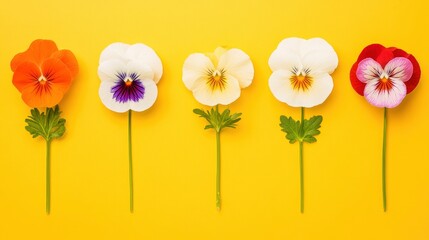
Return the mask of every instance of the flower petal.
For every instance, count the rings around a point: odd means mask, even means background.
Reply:
[[[371,58],[373,59],[380,64],[382,68],[392,59],[394,58],[393,52],[393,48],[386,48],[383,46],[379,44],[371,44],[364,48],[360,54],[357,61],[359,62],[366,58]]]
[[[273,72],[281,69],[286,70],[291,70],[293,67],[302,68],[301,60],[300,55],[300,51],[299,53],[300,45],[306,40],[299,38],[287,38],[282,40],[278,46],[273,52],[270,57],[268,62],[270,67]]]
[[[13,76],[12,82],[15,87],[21,92],[25,89],[30,87],[34,87],[37,82],[38,82],[38,78],[42,75],[40,69],[35,63],[31,62],[22,62],[15,70]]]
[[[407,94],[408,94],[414,90],[418,84],[420,79],[421,73],[420,67],[419,64],[416,59],[412,54],[409,54],[404,51],[400,49],[396,49],[396,47],[393,51],[394,56],[397,57],[404,57],[411,61],[411,62],[413,66],[413,74],[411,77],[405,84],[407,88]]]
[[[359,62],[355,62],[352,67],[350,71],[350,78],[351,84],[355,91],[362,96],[364,95],[364,91],[366,84],[362,82],[357,78],[357,74],[356,74]]]
[[[52,54],[51,58],[59,58],[68,68],[73,78],[76,76],[79,70],[78,63],[74,55],[71,51],[67,50],[61,50]]]
[[[35,108],[54,107],[56,105],[60,102],[64,95],[64,92],[60,91],[57,90],[59,89],[51,88],[52,89],[46,88],[42,88],[31,87],[24,89],[22,92],[22,97],[23,101],[30,107]]]
[[[300,46],[300,51],[301,61],[304,67],[310,69],[312,73],[316,74],[325,72],[330,74],[337,68],[338,64],[338,57],[335,51],[331,45],[322,38],[313,38],[303,42]]]
[[[199,53],[194,53],[187,57],[187,58],[184,63],[183,68],[182,79],[187,89],[191,90],[192,92],[194,83],[199,79],[203,78],[207,73],[207,70],[211,69],[215,69],[213,64],[209,58],[203,54]]]
[[[127,59],[135,61],[138,61],[150,67],[152,70],[154,74],[153,80],[157,83],[158,83],[161,78],[163,73],[163,69],[161,60],[160,59],[153,49],[146,45],[141,43],[137,43],[137,44],[132,45],[127,49],[126,54]]]
[[[241,88],[245,88],[251,84],[254,76],[254,68],[249,56],[243,51],[239,49],[234,48],[225,52],[219,59],[218,69],[226,69],[227,73],[235,77],[234,78],[238,80]]]
[[[359,62],[366,58],[371,58],[375,60],[376,60],[379,55],[386,49],[383,45],[377,44],[371,44],[364,48],[358,57],[357,62]]]
[[[48,59],[43,63],[41,67],[43,75],[47,78],[52,91],[58,91],[63,93],[67,92],[71,85],[72,81],[72,77],[70,71],[66,65],[59,59]],[[52,104],[48,105],[53,106],[59,103],[52,100]]]
[[[137,102],[131,101],[130,101],[129,105],[131,110],[139,112],[141,112],[151,107],[155,102],[157,98],[158,91],[156,83],[151,79],[146,79],[141,81],[145,89],[144,97]]]
[[[192,87],[193,94],[197,101],[205,105],[210,106],[214,106],[218,104],[227,105],[233,102],[239,98],[241,91],[238,80],[231,75],[226,75],[226,82],[225,86],[222,90],[216,89],[213,90],[207,82],[207,79],[203,77],[195,81],[194,85]]]
[[[55,43],[56,42],[54,42],[50,40],[45,40],[40,39],[33,41],[30,46],[25,52],[17,54],[12,60],[11,63],[11,67],[12,71],[16,71],[15,70],[18,66],[24,62],[28,62],[27,61],[35,63],[36,65],[40,65],[43,61],[51,56],[54,52],[58,51],[58,49]]]
[[[381,76],[383,74],[383,70],[379,63],[374,60],[371,58],[366,58],[359,62],[358,65],[356,72],[356,75],[358,79],[359,80],[363,83],[367,83],[369,81],[374,80],[378,80]]]
[[[389,62],[385,67],[385,71],[389,76],[389,78],[399,80],[403,82],[404,82],[408,81],[411,77],[413,73],[413,66],[411,62],[407,58],[401,57],[397,57],[389,61]]]
[[[154,73],[150,67],[144,63],[140,61],[139,62],[135,61],[132,61],[128,62],[125,69],[124,70],[128,75],[129,76],[134,73],[135,75],[136,73],[139,77],[138,78],[142,80],[145,79],[149,79],[153,81],[154,77]]]
[[[399,80],[391,79],[392,83],[392,88],[389,90],[377,90],[377,86],[379,82],[378,80],[372,80],[367,83],[364,91],[364,95],[368,102],[372,105],[378,107],[384,107],[391,108],[395,107],[400,104],[406,95],[406,88],[405,83]]]
[[[115,85],[115,83],[110,81],[102,81],[100,85],[99,91],[99,95],[102,102],[107,108],[115,112],[123,113],[131,109],[129,100],[128,102],[121,102],[117,101],[113,98],[113,94],[111,90]]]
[[[322,103],[325,101],[332,91],[333,85],[332,77],[328,73],[321,74],[314,78],[311,87],[306,91],[294,90],[290,80],[292,73],[289,71],[284,70],[274,71],[269,80],[269,85],[270,89],[273,94],[278,100],[287,104],[293,107],[313,107]]]
[[[126,73],[127,71],[127,67],[125,63],[124,62],[117,59],[111,59],[109,60],[104,61],[99,65],[98,70],[98,75],[102,82],[107,81],[112,82],[116,82],[118,79],[118,73]]]
[[[125,52],[126,54],[127,50],[130,46],[131,45],[120,42],[115,42],[117,43],[113,43],[108,46],[102,51],[100,55],[99,64],[100,64],[105,61],[112,60],[126,61]]]

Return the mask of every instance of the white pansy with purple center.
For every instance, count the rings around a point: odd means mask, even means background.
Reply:
[[[409,59],[402,57],[396,57],[389,61],[384,68],[377,62],[371,58],[363,59],[358,65],[356,73],[358,79],[362,82],[366,84],[364,91],[364,95],[369,103],[377,107],[383,107],[392,108],[398,106],[406,96],[407,90],[405,83],[410,79],[413,73],[413,65]]]
[[[124,112],[131,110],[141,112],[151,107],[154,103],[157,97],[158,90],[156,85],[160,79],[163,71],[161,61],[153,49],[141,43],[130,45],[123,43],[113,43],[103,50],[101,54],[99,63],[98,74],[101,80],[101,84],[99,90],[99,95],[104,105],[111,110],[117,112]]]

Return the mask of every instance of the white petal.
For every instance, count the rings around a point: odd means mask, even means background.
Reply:
[[[139,75],[139,79],[148,79],[153,80],[154,78],[154,74],[152,70],[149,66],[145,64],[140,61],[130,61],[126,66],[125,72],[129,75],[128,76],[133,73],[135,73]]]
[[[392,108],[398,106],[406,96],[406,87],[403,81],[391,79],[393,85],[391,89],[387,91],[388,90],[381,90],[381,91],[377,89],[378,80],[372,80],[367,83],[364,90],[364,95],[368,102],[374,106],[379,107],[383,107]]]
[[[107,108],[115,112],[122,113],[127,111],[132,108],[130,108],[130,103],[128,102],[122,103],[118,102],[113,98],[113,94],[111,91],[112,87],[115,86],[115,82],[106,81],[102,81],[99,90],[99,95],[102,102]]]
[[[193,89],[193,94],[197,101],[205,105],[210,106],[214,106],[218,104],[227,105],[233,102],[239,98],[241,91],[238,80],[229,75],[225,77],[227,82],[226,81],[225,87],[222,91],[217,89],[213,90],[207,83],[207,78],[202,78],[198,79],[194,84]]]
[[[141,81],[145,89],[145,93],[144,94],[143,99],[141,99],[137,102],[129,101],[130,109],[134,111],[140,112],[145,110],[151,107],[155,102],[157,98],[158,90],[156,85],[154,81],[152,80],[146,79]]]
[[[99,62],[100,64],[105,61],[114,59],[124,61],[126,60],[125,54],[127,50],[130,46],[131,45],[119,42],[115,42],[117,43],[113,43],[106,47],[102,52],[100,56]]]
[[[406,58],[402,57],[397,57],[389,61],[385,67],[385,71],[389,76],[389,78],[394,79],[400,80],[400,81],[404,82],[408,81],[411,77],[413,73],[413,66],[411,62],[411,61]]]
[[[114,82],[118,80],[117,74],[120,73],[126,73],[127,68],[125,62],[116,59],[113,59],[104,61],[99,65],[98,70],[98,75],[102,82],[108,81],[109,82]]]
[[[222,55],[221,55],[219,60],[218,69],[225,69],[227,73],[233,76],[237,79],[239,83],[241,88],[245,88],[251,84],[254,76],[254,68],[249,56],[246,53],[239,49],[234,48],[227,51]]]
[[[364,83],[366,83],[369,81],[378,81],[383,73],[383,70],[380,64],[371,58],[366,58],[359,62],[358,67],[356,71],[356,75],[359,80]]]
[[[299,49],[300,49],[300,45],[306,40],[299,38],[288,38],[283,40],[273,52],[270,57],[268,62],[270,67],[273,72],[281,69],[286,70],[290,70],[294,67],[301,69],[302,67]]]
[[[306,41],[300,45],[300,54],[302,63],[305,68],[310,68],[312,73],[316,74],[325,72],[330,74],[337,68],[338,64],[338,57],[335,51],[332,46],[323,39],[319,38],[313,38]]]
[[[290,81],[292,74],[290,71],[281,70],[273,72],[269,80],[269,85],[270,89],[273,94],[278,100],[287,104],[293,107],[312,107],[320,104],[324,102],[330,94],[333,88],[333,82],[331,76],[327,73],[319,75],[313,78],[313,82],[310,88],[306,91],[301,91],[293,89],[293,87]]]
[[[214,65],[213,64],[209,58],[203,54],[199,53],[195,53],[190,55],[189,55],[185,61],[183,67],[182,79],[185,85],[188,89],[192,91],[193,89],[192,87],[197,80],[207,75],[207,70],[209,69],[213,70],[214,69]]]
[[[146,45],[141,43],[137,43],[137,44],[132,45],[128,48],[126,53],[126,57],[131,60],[136,60],[142,63],[151,67],[154,74],[154,77],[153,79],[157,84],[161,78],[163,71],[162,63],[159,57],[155,52],[153,49]]]
[[[308,96],[308,101],[306,106],[303,107],[311,107],[316,106],[321,104],[328,98],[331,93],[333,89],[333,82],[332,78],[328,73],[324,73],[324,74],[313,76],[313,83],[311,87],[307,92]]]

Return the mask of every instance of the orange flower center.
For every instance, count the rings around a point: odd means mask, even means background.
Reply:
[[[311,87],[313,80],[311,76],[305,75],[305,76],[301,74],[299,75],[294,75],[290,77],[290,82],[294,90],[301,91],[306,91]]]
[[[129,87],[132,85],[132,80],[128,78],[125,82],[125,84],[128,88]]]
[[[44,77],[43,75],[39,77],[38,80],[39,84],[44,85],[48,82],[47,81],[46,77]]]
[[[376,90],[381,91],[388,91],[392,89],[393,85],[392,81],[388,78],[386,77],[384,77],[380,79],[376,87]]]
[[[223,69],[219,70],[215,69],[217,70],[208,70],[207,74],[207,76],[208,74],[207,83],[213,91],[217,89],[222,90],[225,88],[226,83],[225,70]]]

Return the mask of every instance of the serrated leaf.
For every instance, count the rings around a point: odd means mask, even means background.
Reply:
[[[286,139],[288,139],[291,144],[295,143],[297,141],[301,141],[300,138],[300,123],[299,121],[295,121],[292,117],[287,117],[282,115],[281,117],[280,115],[280,126],[283,132],[286,132]]]
[[[207,117],[207,115],[205,111],[201,109],[193,109],[193,112],[198,115],[200,115],[200,117],[205,117],[203,118]]]
[[[212,128],[219,133],[222,129],[227,127],[231,128],[235,128],[237,125],[236,123],[241,120],[240,115],[241,117],[241,113],[235,113],[231,115],[231,113],[229,109],[225,109],[222,113],[219,112],[218,107],[218,106],[212,108],[206,112],[204,110],[200,109],[194,109],[193,112],[201,117],[203,117],[207,120],[209,124],[205,126],[204,130],[205,129],[209,129]]]
[[[304,124],[303,131],[304,131],[303,136],[303,141],[310,143],[316,142],[318,140],[313,136],[319,135],[321,131],[317,130],[321,127],[321,122],[323,121],[323,117],[319,115],[320,116],[314,116],[312,117],[308,120],[304,120]]]
[[[65,127],[65,119],[59,117],[61,113],[58,106],[58,105],[53,108],[47,108],[45,112],[40,113],[40,112],[36,107],[30,111],[31,115],[24,121],[28,124],[25,128],[32,136],[33,138],[41,136],[47,141],[51,141],[52,139],[61,137],[65,132],[66,128]]]
[[[286,133],[286,139],[288,139],[291,144],[295,143],[296,141],[303,142],[312,143],[318,141],[314,136],[320,134],[319,128],[321,127],[321,123],[323,119],[322,116],[314,116],[308,120],[304,118],[303,126],[300,121],[296,121],[291,117],[287,117],[282,115],[280,118],[280,126],[282,131]]]

